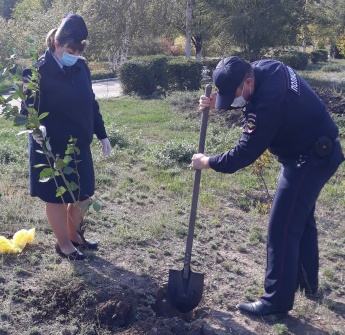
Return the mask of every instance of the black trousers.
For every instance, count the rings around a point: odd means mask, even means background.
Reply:
[[[293,308],[295,292],[298,286],[313,291],[317,290],[318,282],[319,259],[317,229],[314,214],[316,201],[323,187],[335,172],[344,159],[340,145],[337,140],[334,144],[332,153],[327,158],[320,158],[313,154],[303,158],[299,161],[292,161],[282,162],[281,172],[270,215],[267,242],[267,265],[265,279],[265,294],[259,299],[264,303],[282,311],[287,311]]]

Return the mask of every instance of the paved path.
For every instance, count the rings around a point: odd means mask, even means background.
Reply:
[[[121,87],[119,80],[115,78],[116,79],[106,80],[102,80],[93,82],[92,86],[96,97],[96,99],[106,99],[121,96],[122,92]],[[20,102],[18,101],[13,101],[11,102],[15,105],[20,106]],[[4,97],[8,97],[8,95],[3,95]],[[0,107],[0,113],[1,111],[1,105]]]
[[[118,79],[110,79],[112,80],[102,81],[97,81],[93,82],[92,87],[97,99],[104,99],[121,96],[122,92],[122,91],[120,83]]]

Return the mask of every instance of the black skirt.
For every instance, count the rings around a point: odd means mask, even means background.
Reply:
[[[56,179],[56,183],[53,178],[46,182],[40,182],[40,173],[44,167],[35,168],[34,165],[43,164],[49,164],[46,155],[36,151],[38,150],[42,150],[41,146],[35,142],[30,134],[29,137],[29,158],[30,196],[37,197],[46,202],[53,203],[74,203],[74,199],[67,190],[63,195],[63,200],[60,196],[56,196],[58,187],[62,186],[67,189],[64,182],[59,175]],[[77,142],[76,146],[77,146],[81,153],[75,159],[79,161],[76,166],[74,161],[71,161],[68,166],[78,171],[78,173],[64,174],[65,177],[69,183],[73,182],[79,186],[73,193],[76,201],[83,201],[94,195],[95,183],[94,168],[90,146],[79,147]],[[64,158],[67,147],[67,143],[51,143],[52,151],[54,155],[59,154],[60,158]],[[52,159],[50,159],[52,165]]]

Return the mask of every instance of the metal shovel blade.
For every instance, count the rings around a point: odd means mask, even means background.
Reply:
[[[202,297],[203,292],[204,280],[204,274],[190,271],[187,279],[183,279],[184,270],[174,270],[170,269],[169,272],[168,288],[168,292],[172,305],[182,313],[186,313],[194,309],[199,303]]]

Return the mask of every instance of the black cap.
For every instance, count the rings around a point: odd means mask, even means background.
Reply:
[[[78,43],[82,41],[87,39],[88,31],[85,23],[83,19],[80,15],[74,14],[65,14],[63,19],[58,29],[56,34],[62,43],[62,44],[67,41],[71,39]]]
[[[220,109],[229,109],[234,100],[236,93],[237,89],[245,77],[249,69],[250,65],[247,61],[236,56],[231,56],[220,61],[217,66],[212,75],[214,84],[218,89],[218,93],[216,101],[215,108]]]

